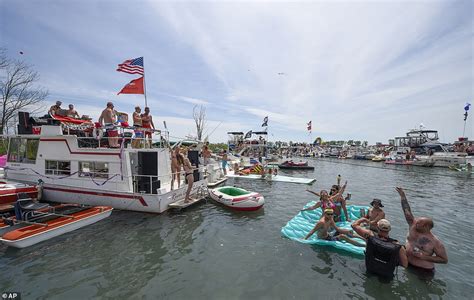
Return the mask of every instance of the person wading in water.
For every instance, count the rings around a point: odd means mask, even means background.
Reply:
[[[435,263],[439,263],[446,264],[448,261],[447,253],[443,244],[431,231],[434,226],[433,219],[426,217],[419,217],[415,218],[412,213],[404,191],[401,187],[397,187],[396,189],[400,196],[402,209],[409,227],[409,229],[406,241],[406,247],[409,266],[412,269],[418,271],[419,275],[423,275],[423,277],[431,278],[434,274],[435,268]]]
[[[368,224],[371,222],[366,218],[360,218],[351,225],[354,231],[367,241],[365,255],[365,263],[368,272],[379,275],[386,278],[391,278],[394,274],[395,268],[399,265],[405,268],[408,266],[408,261],[405,248],[398,243],[398,241],[389,237],[391,226],[389,221],[385,219],[380,219],[377,223],[377,231],[373,231],[362,227],[363,223]]]

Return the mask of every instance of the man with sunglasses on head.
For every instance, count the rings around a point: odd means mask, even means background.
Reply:
[[[414,217],[412,213],[404,191],[401,187],[397,187],[396,189],[401,198],[401,204],[409,229],[406,241],[406,247],[408,260],[410,268],[417,271],[423,277],[429,278],[433,277],[435,269],[435,263],[447,264],[448,258],[446,250],[443,244],[431,231],[434,225],[433,220],[427,217]]]
[[[331,241],[345,241],[351,244],[356,246],[363,247],[364,244],[352,239],[347,236],[353,236],[353,232],[350,230],[341,228],[336,225],[333,218],[334,212],[332,208],[325,208],[323,216],[318,222],[313,229],[309,232],[305,238],[306,241],[310,237],[316,232],[319,239]],[[332,229],[336,230],[331,234],[328,232]]]
[[[364,223],[370,224],[370,220],[364,217],[356,221],[351,225],[355,232],[367,240],[365,255],[365,263],[368,272],[387,278],[392,278],[396,267],[400,265],[406,268],[408,265],[408,260],[405,247],[399,244],[398,241],[389,237],[389,233],[391,229],[391,225],[389,221],[385,219],[380,219],[377,223],[377,231],[373,231],[362,227]]]

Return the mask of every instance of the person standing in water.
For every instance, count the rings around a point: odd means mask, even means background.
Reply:
[[[430,277],[434,276],[435,267],[435,263],[447,264],[448,260],[447,253],[443,244],[431,231],[434,226],[433,219],[426,217],[414,217],[412,213],[404,191],[401,187],[397,187],[396,189],[400,196],[402,209],[409,227],[406,242],[407,258],[408,256],[409,267],[418,271],[422,274],[426,274]]]
[[[408,264],[408,260],[404,246],[400,245],[398,241],[389,237],[389,233],[391,229],[391,225],[389,221],[385,219],[380,219],[377,223],[377,231],[373,231],[362,227],[362,224],[370,222],[367,218],[360,218],[351,225],[354,231],[366,240],[367,242],[365,254],[365,262],[367,271],[387,278],[393,277],[395,269],[400,265],[407,269]]]

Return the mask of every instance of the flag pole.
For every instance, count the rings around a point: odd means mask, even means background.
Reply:
[[[148,107],[147,102],[146,86],[145,77],[144,59],[144,56],[143,59],[143,79],[144,91],[145,103],[145,107]]]

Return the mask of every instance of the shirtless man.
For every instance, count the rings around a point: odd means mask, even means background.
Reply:
[[[306,240],[310,237],[316,232],[319,239],[331,241],[343,240],[347,242],[356,246],[363,247],[366,245],[356,241],[348,237],[347,235],[352,235],[352,231],[347,229],[339,228],[335,223],[333,217],[333,209],[328,208],[324,210],[324,215],[318,222],[314,228],[306,235],[305,240]],[[330,229],[335,229],[336,231],[334,234],[330,235],[329,232]]]
[[[132,142],[132,147],[135,148],[141,148],[142,144],[141,140],[142,141],[144,137],[143,134],[142,125],[141,110],[140,106],[136,106],[134,111],[132,115],[133,121],[134,130],[135,138]]]
[[[150,113],[150,109],[149,107],[145,107],[145,111],[141,116],[142,123],[142,127],[145,128],[145,138],[149,138],[149,146],[151,149],[152,142],[152,138],[153,130],[155,130],[155,125],[154,125],[152,117]]]
[[[435,267],[434,263],[439,263],[446,264],[448,261],[447,253],[443,244],[431,231],[434,225],[431,218],[423,217],[419,217],[415,218],[412,213],[403,189],[399,187],[395,188],[401,197],[401,205],[407,222],[409,226],[409,230],[406,242],[406,247],[409,266],[424,272],[434,274]]]
[[[211,157],[211,151],[209,149],[208,145],[206,145],[203,147],[202,154],[201,152],[203,159],[203,163],[205,166],[210,163],[209,162],[209,161]]]
[[[385,214],[383,210],[382,209],[383,205],[380,199],[373,199],[373,201],[369,204],[372,206],[368,211],[367,215],[364,217],[369,220],[367,221],[369,222],[370,230],[377,232],[378,230],[377,222],[382,219],[385,219]]]
[[[61,107],[60,107],[62,103],[61,101],[56,101],[56,104],[50,107],[49,111],[47,112],[51,115],[55,115],[57,111],[61,109]]]
[[[109,129],[105,128],[107,129],[108,137],[109,147],[116,148],[120,147],[119,146],[118,141],[117,135],[118,137],[118,133],[117,131],[113,125],[116,121],[117,120],[115,111],[114,110],[114,106],[112,102],[108,102],[106,107],[102,112],[99,118],[99,123],[107,127],[111,127]]]
[[[80,116],[76,110],[75,111],[74,106],[73,104],[69,104],[67,114],[68,117],[73,118],[79,119],[80,117]]]
[[[223,150],[221,161],[221,164],[224,175],[227,175],[227,168],[228,158],[227,151],[225,150]]]

